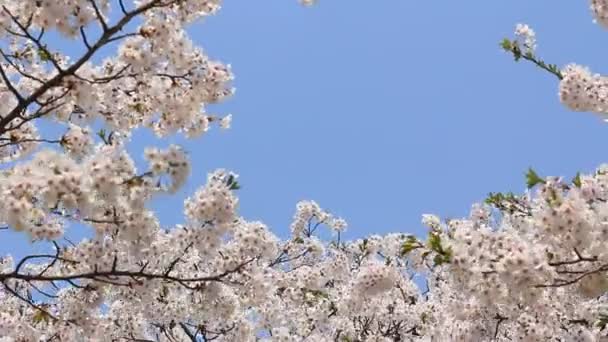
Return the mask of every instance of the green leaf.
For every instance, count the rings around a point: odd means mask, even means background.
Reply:
[[[450,258],[448,256],[444,255],[436,254],[433,260],[435,265],[438,266],[442,265],[443,264],[448,263],[450,262]]]
[[[442,251],[441,241],[441,237],[437,234],[433,232],[432,231],[429,235],[428,241],[428,245],[430,249],[438,253],[441,253]]]
[[[550,187],[546,190],[548,190],[548,195],[546,198],[546,202],[550,207],[554,207],[559,206],[562,204],[561,196],[560,195],[556,189],[552,187]]]
[[[506,51],[511,52],[512,48],[512,44],[510,40],[507,38],[505,38],[501,41],[500,46]]]
[[[359,245],[359,248],[361,252],[365,252],[367,249],[368,243],[368,239],[363,239],[363,243]]]
[[[231,183],[229,187],[230,190],[237,190],[241,189],[241,187],[239,183],[237,182],[239,181],[235,181]]]
[[[423,323],[427,323],[426,322],[428,318],[428,314],[425,312],[423,312],[420,317],[420,318]]]
[[[97,136],[98,136],[103,140],[105,141],[106,139],[106,131],[105,129],[101,129],[97,132]]]
[[[49,322],[51,318],[47,312],[41,310],[37,310],[35,314],[33,315],[32,319],[34,323],[38,323],[45,322],[45,323]]]
[[[404,256],[408,254],[415,249],[419,247],[418,246],[413,244],[405,243],[403,244],[401,251],[401,255]]]
[[[512,213],[520,209],[521,203],[519,198],[511,192],[506,193],[489,193],[487,198],[484,201],[485,203],[494,207],[502,211],[506,211],[507,212]]]
[[[130,108],[141,114],[142,113],[145,111],[145,107],[143,103],[139,102],[134,104],[129,105],[129,109]]]
[[[320,290],[314,290],[310,289],[302,288],[302,291],[306,293],[308,293],[314,296],[315,297],[320,298],[329,299],[329,295],[326,293]]]
[[[513,42],[512,46],[511,51],[513,54],[515,61],[519,61],[520,58],[521,60],[522,54],[522,53],[519,47],[516,42]]]
[[[572,181],[573,185],[574,185],[578,188],[580,188],[582,185],[581,181],[580,172],[577,172],[576,176],[574,177]]]
[[[413,236],[408,236],[401,249],[401,256],[405,256],[413,250],[422,247],[421,243]]]
[[[603,330],[608,324],[608,315],[606,314],[599,314],[599,318],[595,325],[601,329],[599,330]]]
[[[224,181],[224,182],[229,189],[232,190],[237,190],[241,188],[241,187],[237,180],[237,176],[236,176],[233,174],[228,174],[228,175]]]
[[[539,184],[544,184],[546,181],[538,176],[538,174],[531,168],[529,168],[527,173],[526,174],[526,184],[528,189],[530,189]]]
[[[52,57],[51,55],[45,47],[45,49],[39,48],[37,51],[38,56],[40,60],[44,62],[49,61]]]
[[[452,248],[450,247],[446,248],[448,249],[444,249],[444,253],[443,253],[445,260],[445,262],[450,262],[452,258],[453,254]]]
[[[433,259],[434,264],[437,266],[438,266],[444,263],[444,259],[442,255],[440,254],[436,254]]]
[[[441,238],[439,234],[431,232],[428,239],[428,246],[432,251],[436,253],[433,258],[434,265],[439,265],[450,262],[452,257],[452,251],[450,247],[446,248],[442,245]]]
[[[484,201],[485,204],[496,206],[494,207],[499,207],[503,204],[501,203],[506,200],[506,196],[504,194],[500,193],[494,193],[490,192],[487,197]]]
[[[387,266],[391,265],[392,259],[389,257],[387,257],[385,261],[385,265]]]

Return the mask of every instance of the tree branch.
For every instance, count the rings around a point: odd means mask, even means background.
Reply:
[[[74,75],[79,68],[87,62],[95,53],[109,42],[115,34],[122,30],[133,18],[155,7],[159,6],[170,5],[176,1],[164,3],[160,0],[153,0],[125,14],[116,24],[106,30],[102,35],[76,62],[66,69],[61,71],[56,75],[39,87],[20,103],[16,106],[5,116],[0,119],[0,134],[4,134],[9,123],[16,118],[19,114],[23,112],[42,95],[52,88],[60,85],[67,76]]]

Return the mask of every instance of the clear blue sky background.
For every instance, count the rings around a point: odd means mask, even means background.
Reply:
[[[594,71],[608,73],[603,46],[608,36],[608,32],[593,23],[587,2],[513,0],[509,1],[364,1],[322,0],[313,8],[302,8],[295,0],[227,1],[218,15],[192,27],[192,35],[210,56],[234,65],[236,93],[229,101],[209,109],[215,113],[234,113],[233,129],[223,132],[216,130],[193,142],[175,136],[159,144],[181,143],[193,157],[193,173],[186,186],[175,198],[161,197],[154,202],[163,226],[181,222],[183,199],[204,183],[207,171],[222,167],[241,174],[240,213],[247,219],[263,221],[282,236],[286,236],[297,201],[310,198],[350,222],[348,238],[391,231],[424,233],[419,220],[422,213],[435,213],[445,218],[466,216],[472,203],[480,201],[491,191],[524,191],[524,171],[531,165],[541,174],[572,177],[578,170],[591,171],[607,159],[608,126],[593,115],[569,112],[558,103],[556,78],[528,64],[516,63],[497,45],[503,37],[510,37],[517,22],[529,23],[538,33],[540,55],[559,66],[572,62],[590,65]],[[158,144],[149,132],[138,131],[130,148],[139,160],[145,145]],[[13,233],[6,241],[17,241]]]
[[[446,217],[466,216],[472,203],[482,200],[489,191],[524,191],[524,171],[531,165],[541,174],[573,176],[577,170],[590,171],[607,159],[608,126],[592,115],[568,112],[557,99],[557,79],[528,64],[517,64],[497,46],[502,37],[511,36],[516,22],[528,23],[537,30],[539,54],[561,66],[574,61],[592,66],[597,71],[608,71],[602,49],[597,48],[608,39],[608,33],[593,22],[586,2],[524,1],[354,1],[322,0],[313,8],[301,8],[292,1],[227,1],[217,16],[192,29],[193,37],[212,55],[234,65],[236,95],[216,110],[234,113],[234,128],[227,132],[214,132],[197,141],[184,144],[194,157],[194,174],[185,192],[190,193],[204,180],[204,171],[219,167],[231,168],[241,175],[241,214],[247,218],[265,221],[277,232],[286,233],[297,200],[312,199],[350,221],[350,237],[393,231],[421,232],[420,214],[430,212]],[[168,225],[181,213],[181,202],[162,201],[161,220]]]

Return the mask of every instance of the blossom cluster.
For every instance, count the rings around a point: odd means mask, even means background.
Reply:
[[[518,44],[523,47],[525,53],[534,53],[536,46],[536,36],[534,30],[527,25],[521,23],[516,25],[515,33],[517,40]]]
[[[108,1],[67,0],[63,1],[13,1],[5,0],[0,2],[0,36],[8,42],[3,53],[0,111],[8,114],[0,120],[0,158],[5,161],[21,158],[35,151],[36,144],[45,143],[60,143],[75,157],[80,157],[90,149],[91,143],[88,124],[101,120],[108,130],[128,138],[132,130],[139,127],[149,127],[160,137],[180,131],[189,137],[196,137],[207,131],[211,122],[216,122],[223,128],[230,126],[230,115],[223,118],[206,113],[206,105],[219,102],[233,93],[231,67],[209,58],[188,36],[184,27],[194,19],[214,14],[219,7],[218,1],[170,1],[166,0],[134,1],[131,5],[121,1],[117,8]],[[53,50],[45,43],[45,32],[56,30],[64,35],[70,44],[79,39],[87,52],[75,60],[61,52]],[[65,139],[52,141],[38,137],[34,122],[40,117],[52,119],[68,128]],[[102,48],[116,46],[117,52],[96,63],[92,59]],[[121,20],[111,21],[110,8],[124,12]],[[142,21],[139,27],[131,28],[129,23],[140,17]],[[99,28],[103,31],[99,38],[94,31]]]
[[[596,73],[592,73],[588,67],[575,64],[570,64],[565,67],[562,72],[563,77],[560,82],[559,91],[559,96],[562,103],[570,109],[576,111],[585,111],[595,113],[599,115],[605,120],[606,114],[608,114],[608,77]],[[604,0],[591,0],[591,9],[596,22],[604,27],[608,27],[608,2]]]

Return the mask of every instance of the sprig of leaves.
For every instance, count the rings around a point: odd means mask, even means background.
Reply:
[[[487,197],[484,201],[484,203],[500,208],[505,206],[505,203],[513,203],[518,202],[518,198],[512,192],[504,193],[494,193],[490,192]]]
[[[428,248],[422,254],[424,259],[425,258],[432,253],[434,253],[433,261],[436,267],[437,266],[450,262],[453,254],[451,247],[445,247],[442,243],[441,237],[439,233],[434,231],[430,231],[428,237],[426,244],[424,244],[415,237],[413,236],[408,236],[401,249],[401,255],[404,257],[414,250],[422,248]]]
[[[416,249],[424,247],[422,243],[415,237],[411,235],[409,236],[408,236],[401,249],[401,255],[404,256],[408,254],[412,251]]]
[[[572,183],[572,184],[578,188],[581,188],[582,185],[581,176],[580,172],[577,172],[576,176],[573,178]]]
[[[236,176],[233,174],[229,174],[226,180],[226,184],[229,188],[231,190],[237,190],[241,189],[241,186],[238,181]]]
[[[442,245],[441,236],[435,232],[430,232],[427,244],[430,250],[436,253],[433,259],[434,265],[438,266],[445,263],[449,263],[451,261],[453,253],[451,247],[447,247],[447,248]]]
[[[542,178],[531,168],[529,168],[526,174],[526,184],[528,189],[532,189],[534,187],[539,184],[544,184],[547,182]]]
[[[595,324],[596,327],[600,328],[600,330],[604,330],[608,324],[608,314],[600,313],[599,316],[598,320]]]
[[[37,324],[38,323],[43,323],[41,322],[47,323],[51,321],[52,317],[47,311],[42,310],[38,309],[34,314],[32,317],[33,322]]]
[[[52,58],[52,56],[46,48],[39,48],[37,51],[38,56],[40,60],[40,61],[45,62],[50,61]]]
[[[519,45],[517,41],[505,38],[501,41],[500,45],[503,50],[512,54],[516,62],[522,59],[531,62],[540,68],[554,75],[559,79],[563,79],[563,75],[559,67],[555,64],[548,64],[541,59],[534,55],[532,51],[523,51]]]
[[[526,215],[530,215],[530,209],[527,203],[523,200],[515,195],[511,192],[505,193],[492,193],[492,192],[488,194],[488,197],[483,202],[494,207],[504,212],[511,214],[518,212]]]

